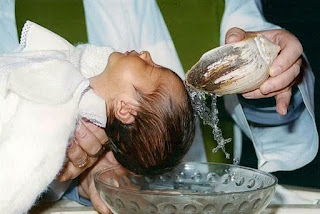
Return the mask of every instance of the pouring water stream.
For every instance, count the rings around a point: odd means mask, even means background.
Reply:
[[[212,132],[216,141],[218,145],[214,148],[212,150],[213,153],[215,153],[221,149],[224,153],[227,159],[230,159],[230,154],[226,151],[225,146],[228,143],[232,141],[232,139],[230,138],[225,139],[222,134],[222,132],[218,125],[219,120],[218,115],[217,100],[217,96],[214,94],[209,93],[197,90],[194,90],[193,87],[185,83],[186,87],[187,90],[191,99],[192,105],[195,111],[199,117],[203,120],[203,124],[211,126],[213,130]],[[210,107],[207,106],[207,101],[210,101],[211,99]]]

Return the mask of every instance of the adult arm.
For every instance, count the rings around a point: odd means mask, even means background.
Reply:
[[[264,118],[255,118],[254,122],[246,120],[250,117],[245,110],[246,106],[241,103],[236,95],[225,96],[225,104],[228,111],[242,131],[253,141],[258,159],[258,167],[266,171],[291,170],[301,167],[309,162],[315,157],[318,146],[318,135],[315,124],[313,108],[314,106],[313,89],[314,83],[314,76],[309,66],[301,67],[301,79],[297,86],[298,90],[291,96],[290,90],[292,81],[299,72],[299,68],[301,63],[301,45],[292,34],[280,29],[280,27],[267,22],[264,18],[255,0],[237,1],[226,0],[226,7],[221,26],[221,44],[223,44],[228,30],[234,27],[240,28],[246,31],[259,31],[281,46],[282,50],[278,58],[274,61],[271,73],[271,77],[257,90],[251,93],[244,94],[244,97],[258,98],[272,96],[276,96],[276,102],[278,108],[272,107],[270,111],[286,113],[286,108],[291,97],[301,97],[302,103],[304,107],[297,117],[292,120],[288,120],[278,124],[264,124]],[[226,40],[229,42],[233,42],[247,34],[238,29],[233,29]],[[281,115],[274,114],[274,122],[283,119]],[[240,139],[235,139],[235,144],[241,144]],[[271,86],[271,91],[267,90],[267,86]],[[235,35],[234,30],[239,30]],[[281,69],[277,71],[279,65]],[[291,44],[287,47],[285,44]],[[259,114],[260,110],[255,112]],[[302,155],[300,151],[304,151]],[[298,160],[295,158],[299,156]]]

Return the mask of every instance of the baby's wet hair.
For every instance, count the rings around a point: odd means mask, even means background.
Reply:
[[[141,90],[136,89],[138,95],[139,109],[135,117],[135,121],[131,124],[123,124],[113,115],[109,115],[106,131],[108,136],[112,142],[113,153],[118,162],[129,170],[139,174],[150,175],[159,174],[176,166],[181,160],[190,148],[194,138],[195,128],[195,123],[194,114],[190,99],[182,81],[175,73],[171,71],[180,81],[181,87],[179,98],[173,96],[173,92],[166,88],[164,83],[159,84],[153,92],[146,93]]]

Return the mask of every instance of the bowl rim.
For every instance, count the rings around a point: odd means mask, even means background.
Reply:
[[[94,174],[94,179],[95,185],[98,183],[106,186],[111,189],[123,192],[142,194],[154,195],[173,196],[212,196],[221,195],[240,194],[253,192],[257,191],[261,191],[269,188],[273,188],[278,184],[278,180],[277,177],[272,174],[271,173],[256,169],[248,167],[232,164],[221,163],[209,162],[195,162],[190,161],[186,162],[183,162],[179,163],[176,167],[180,165],[192,164],[195,165],[195,164],[216,165],[234,167],[243,169],[259,173],[269,177],[273,179],[273,183],[267,186],[257,189],[252,189],[239,192],[215,192],[203,194],[204,193],[178,193],[174,194],[166,192],[154,192],[150,190],[145,190],[141,191],[141,190],[128,189],[112,186],[98,179],[98,177],[101,173],[121,167],[124,167],[120,165],[121,164],[115,166],[109,167],[103,168],[105,169],[100,170]],[[128,170],[131,174],[132,172]]]

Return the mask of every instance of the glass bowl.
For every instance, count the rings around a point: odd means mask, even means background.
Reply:
[[[171,171],[158,176],[151,177],[136,175],[132,173],[120,166],[103,170],[99,172],[95,175],[95,185],[102,199],[114,214],[219,214],[232,214],[230,213],[253,214],[260,213],[269,203],[274,193],[277,182],[277,178],[270,174],[265,172],[235,165],[212,163],[204,163],[188,162],[179,165]]]

